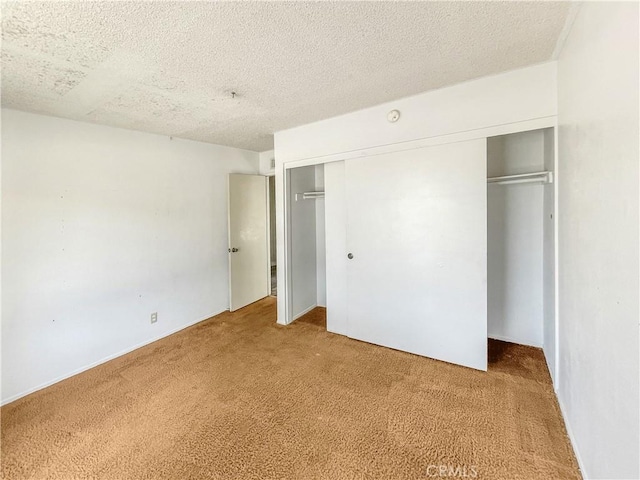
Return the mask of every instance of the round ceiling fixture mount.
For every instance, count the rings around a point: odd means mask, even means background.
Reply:
[[[392,123],[394,123],[398,121],[400,117],[400,111],[398,110],[392,110],[388,113],[387,118],[387,120]]]

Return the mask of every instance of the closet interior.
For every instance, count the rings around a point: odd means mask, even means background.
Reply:
[[[326,307],[326,263],[324,185],[324,164],[289,169],[286,176],[288,196],[289,238],[290,253],[288,265],[289,293],[289,309],[293,321],[318,306]]]
[[[498,340],[544,348],[549,368],[553,370],[555,351],[555,306],[554,195],[554,132],[552,128],[543,129],[487,138],[487,284],[488,336]]]

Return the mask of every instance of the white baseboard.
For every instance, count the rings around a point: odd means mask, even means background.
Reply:
[[[542,345],[531,342],[521,340],[512,338],[507,336],[491,334],[488,334],[488,338],[511,343],[540,348],[542,348]]]
[[[52,385],[114,359],[174,334],[196,324],[229,310],[225,309],[217,313],[214,313],[198,320],[188,323],[148,340],[116,353],[108,356],[77,369],[51,380],[2,400],[0,406],[3,406],[25,396]]]
[[[567,433],[569,437],[571,445],[575,455],[580,471],[583,479],[587,479],[590,478],[586,471],[584,463],[581,458],[579,450],[578,450],[576,441],[572,431],[571,426],[565,413],[565,408],[562,401],[556,391],[556,395]]]
[[[313,304],[313,305],[309,307],[300,313],[294,316],[292,320],[293,321],[294,321],[308,313],[312,310],[317,307],[317,304]]]

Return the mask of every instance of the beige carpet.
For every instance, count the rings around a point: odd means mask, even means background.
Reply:
[[[453,478],[512,479],[580,479],[540,350],[492,341],[488,374],[356,341],[326,332],[321,308],[286,328],[275,324],[275,299],[268,298],[236,313],[225,313],[1,408],[2,474],[7,479],[393,479],[439,478],[440,470]]]

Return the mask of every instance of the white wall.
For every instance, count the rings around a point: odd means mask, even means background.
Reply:
[[[543,204],[544,184],[491,184],[487,185],[487,203],[488,241],[487,259],[488,331],[489,337],[516,343],[541,347],[543,342]],[[519,133],[489,138],[487,144],[487,172],[489,177],[544,171],[544,130]]]
[[[276,133],[275,138],[277,164],[309,158],[438,136],[556,115],[556,65],[554,61],[471,81],[390,102],[366,109]],[[394,108],[400,110],[401,116],[397,123],[387,122],[387,113]]]
[[[559,399],[585,478],[639,478],[639,249],[639,137],[639,94],[638,3],[585,2],[581,6],[559,57],[558,70],[559,134],[558,180],[559,222],[559,376]]]
[[[228,308],[227,197],[227,173],[232,172],[257,173],[258,153],[247,151],[8,110],[2,110],[2,274],[4,282],[2,301],[2,402],[6,402],[220,312]],[[150,324],[150,313],[158,312],[158,323]]]
[[[272,165],[274,157],[275,157],[274,150],[268,150],[270,151],[259,152],[259,173],[263,175],[273,175],[275,171]]]
[[[327,161],[327,156],[343,153],[351,158],[370,153],[376,146],[388,149],[401,148],[403,143],[456,134],[468,134],[474,129],[482,133],[472,139],[487,136],[483,130],[491,127],[492,135],[507,133],[518,122],[554,125],[556,112],[556,63],[551,62],[472,81],[406,98],[314,123],[275,133],[277,233],[278,239],[278,264],[283,265],[285,254],[285,193],[284,182],[285,166],[301,160],[314,159],[309,163]],[[278,321],[286,324],[287,297],[281,288],[278,297]],[[402,115],[397,123],[387,122],[387,111],[398,108]],[[278,269],[278,285],[284,285],[284,269]],[[340,270],[331,265],[330,260],[327,256],[327,272]],[[327,195],[324,208],[329,208]],[[327,213],[327,222],[334,221]],[[343,160],[335,157],[329,161]],[[333,280],[327,280],[327,288]]]

